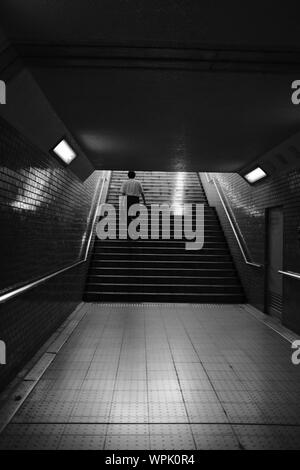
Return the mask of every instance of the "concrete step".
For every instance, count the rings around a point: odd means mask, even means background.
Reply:
[[[144,276],[154,276],[160,278],[164,276],[168,278],[178,277],[202,277],[207,279],[215,277],[222,277],[230,279],[236,275],[235,270],[231,264],[231,267],[221,269],[217,268],[215,269],[211,267],[207,268],[201,268],[193,267],[195,268],[171,267],[167,268],[159,266],[153,267],[155,268],[141,266],[137,267],[127,266],[119,266],[117,270],[113,267],[105,266],[101,265],[90,270],[89,276],[99,275],[102,276],[115,276],[117,272],[120,277],[129,276],[137,277]]]
[[[229,294],[221,293],[205,294],[185,293],[185,294],[173,292],[157,293],[132,292],[128,293],[128,292],[117,293],[113,291],[108,291],[104,292],[86,292],[83,299],[87,302],[160,302],[177,303],[175,302],[188,303],[206,303],[221,304],[225,303],[229,304],[238,303],[244,303],[245,299],[243,295],[239,294]]]
[[[130,247],[124,245],[122,246],[117,246],[115,243],[115,246],[105,246],[97,245],[94,249],[95,255],[100,255],[109,252],[124,254],[128,253],[133,254],[137,253],[146,254],[156,254],[160,255],[164,253],[171,254],[180,254],[185,252],[187,250],[183,250],[184,246],[177,247],[163,246],[145,246],[141,243],[139,247],[136,243]],[[214,255],[223,254],[228,254],[228,250],[224,242],[224,246],[204,246],[201,250],[201,255],[208,254],[216,254]]]
[[[94,253],[94,261],[103,260],[103,261],[107,260],[132,261],[132,260],[139,261],[143,261],[147,262],[148,260],[153,261],[177,261],[179,264],[183,261],[190,261],[191,259],[194,261],[210,262],[219,261],[230,261],[232,256],[228,253],[202,253],[202,250],[197,251],[195,250],[185,250],[180,253],[170,253],[166,252],[160,253],[153,253],[137,252],[135,251],[131,253],[127,252],[114,252],[116,251],[98,253]]]
[[[113,283],[94,283],[88,282],[86,292],[107,292],[107,291],[119,293],[126,292],[134,292],[157,293],[157,294],[166,292],[171,293],[180,293],[184,294],[188,293],[201,294],[223,293],[230,294],[241,294],[241,287],[238,285],[212,285],[180,284],[159,284],[155,283],[153,284],[139,283],[135,284]]]
[[[148,261],[144,259],[138,260],[134,258],[130,260],[130,259],[123,260],[118,258],[114,259],[110,259],[92,260],[91,266],[91,270],[98,267],[108,267],[118,269],[121,267],[132,268],[165,268],[163,269],[175,268],[179,269],[186,268],[191,269],[198,268],[203,269],[208,268],[206,269],[222,270],[223,268],[228,269],[233,269],[233,265],[231,261],[220,261],[216,259],[215,261],[210,260],[202,261],[193,259],[187,260],[161,260],[163,259],[155,260],[150,260]]]
[[[176,273],[173,275],[166,275],[164,276],[157,273],[150,275],[146,275],[143,273],[139,273],[139,275],[131,275],[129,270],[127,273],[122,275],[110,274],[109,276],[107,273],[90,275],[87,281],[88,286],[95,284],[124,284],[147,285],[155,283],[155,285],[163,285],[167,284],[178,285],[182,285],[217,286],[239,286],[239,284],[236,276],[218,276],[220,277],[212,276],[191,276],[179,275]]]

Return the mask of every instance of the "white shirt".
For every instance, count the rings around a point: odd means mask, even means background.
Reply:
[[[134,179],[130,179],[124,182],[123,183],[121,189],[121,193],[127,195],[131,196],[135,196],[139,197],[143,192],[143,188],[141,183],[140,182],[140,181]]]

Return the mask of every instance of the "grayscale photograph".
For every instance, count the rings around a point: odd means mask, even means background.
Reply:
[[[96,455],[97,467],[143,468],[150,466],[207,468],[217,455],[222,466],[239,458],[239,468],[258,453],[300,451],[300,1],[173,0],[0,0],[0,455],[19,456],[23,468],[26,456],[42,455],[42,466],[61,450],[71,456]]]

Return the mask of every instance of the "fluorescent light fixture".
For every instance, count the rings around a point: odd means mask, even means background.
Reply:
[[[64,163],[68,165],[69,164],[75,159],[77,155],[65,139],[62,139],[56,146],[53,150],[53,151]]]
[[[251,184],[252,184],[266,177],[267,175],[264,170],[261,169],[263,168],[258,167],[253,170],[245,175],[244,176],[245,179]]]

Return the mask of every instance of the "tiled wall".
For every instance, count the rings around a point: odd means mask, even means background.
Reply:
[[[274,176],[254,186],[250,186],[242,177],[237,174],[216,173],[212,174],[218,180],[225,195],[233,211],[234,216],[248,248],[253,261],[260,264],[265,264],[265,237],[266,223],[265,216],[267,208],[281,206],[283,210],[284,222],[284,240],[283,269],[300,273],[300,171],[294,171],[290,173]],[[216,206],[221,222],[227,238],[249,302],[261,310],[264,310],[265,283],[264,268],[260,269],[245,264],[213,184],[207,182],[206,177],[202,173],[201,178],[210,203]],[[283,309],[282,320],[284,324],[295,331],[300,333],[300,281],[283,276]]]
[[[19,286],[65,267],[81,259],[84,250],[88,227],[91,220],[91,209],[101,172],[96,172],[83,183],[53,157],[42,152],[32,145],[13,128],[4,121],[0,119],[0,214],[1,220],[0,243],[0,294],[15,286]],[[0,339],[6,342],[7,350],[7,365],[0,365],[0,388],[4,385],[76,306],[81,301],[86,265],[81,265],[14,299],[0,305]]]

